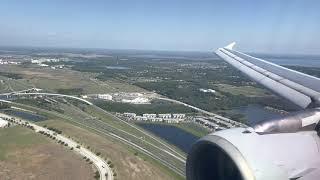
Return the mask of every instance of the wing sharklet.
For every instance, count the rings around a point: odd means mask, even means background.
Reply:
[[[232,50],[233,48],[236,44],[236,42],[233,42],[228,45],[224,47],[227,49],[228,49]]]

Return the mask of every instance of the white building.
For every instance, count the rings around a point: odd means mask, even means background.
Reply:
[[[137,92],[135,93],[129,93],[126,95],[133,97],[140,97],[144,95],[142,94]]]
[[[204,89],[203,88],[199,89],[201,92],[210,93],[215,93],[216,91],[212,89]]]
[[[137,116],[136,115],[135,120],[140,121],[147,121],[149,119],[146,117],[141,116]]]
[[[30,90],[37,92],[42,91],[42,89],[38,88],[33,88]]]
[[[8,125],[8,121],[4,120],[1,118],[0,119],[0,128],[6,127]]]
[[[136,117],[136,114],[135,113],[131,113],[125,112],[127,113],[123,113],[123,114],[125,117],[134,118]]]
[[[44,67],[48,67],[50,65],[44,64],[38,64],[39,66]]]
[[[99,94],[98,93],[97,98],[105,100],[112,100],[112,96],[109,94]]]
[[[156,118],[158,116],[155,114],[143,114],[143,117],[145,117],[149,119]]]
[[[122,102],[125,103],[140,104],[149,104],[150,103],[149,99],[140,97],[136,97],[138,98],[130,99],[122,99]]]
[[[178,123],[183,120],[180,119],[164,119],[163,121],[167,123]]]
[[[43,62],[39,60],[35,60],[33,59],[32,58],[31,63],[35,64],[39,64]]]
[[[161,118],[166,119],[170,119],[171,118],[171,114],[158,114],[158,117]]]
[[[83,95],[80,97],[85,99],[89,97],[86,95]]]
[[[217,124],[216,123],[211,121],[205,118],[208,118],[206,117],[195,117],[194,120],[195,122],[200,124],[205,127],[212,129],[216,129],[223,128],[221,127]]]
[[[157,118],[153,118],[147,119],[153,122],[162,122],[164,120],[161,118],[159,118],[155,117]]]
[[[185,118],[185,114],[172,114],[172,117],[175,119],[184,119]]]

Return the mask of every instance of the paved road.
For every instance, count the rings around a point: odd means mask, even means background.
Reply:
[[[245,124],[235,121],[232,120],[214,113],[204,110],[199,108],[180,101],[164,97],[157,97],[157,96],[153,98],[156,98],[162,100],[169,101],[174,103],[183,105],[187,107],[189,107],[198,111],[202,113],[206,114],[210,116],[214,116],[217,120],[229,127],[233,127],[234,125],[243,127],[247,127]],[[24,95],[40,95],[49,96],[64,97],[78,100],[83,102],[89,105],[93,105],[94,104],[87,100],[85,100],[85,99],[70,95],[59,94],[55,93],[30,93],[24,92],[28,90],[24,90],[22,91],[10,93],[0,94],[1,95],[19,95],[17,96]]]
[[[188,104],[180,101],[164,97],[160,97],[156,96],[154,98],[171,102],[178,104],[185,105],[183,106],[189,107],[195,110],[208,115],[211,116],[213,116],[226,123],[226,125],[231,126],[231,123],[236,125],[239,126],[246,126],[245,124],[238,122],[211,112],[204,110],[194,106]],[[93,105],[94,104],[87,100],[85,100],[85,99],[70,95],[59,94],[55,93],[29,93],[25,92],[28,90],[24,90],[22,91],[9,93],[1,94],[0,95],[40,95],[51,96],[64,97],[78,100],[83,102],[89,105]]]
[[[148,137],[149,137],[155,141],[162,145],[170,150],[172,151],[170,152],[176,153],[178,157],[174,156],[178,159],[181,159],[182,157],[183,161],[186,161],[186,159],[185,155],[179,153],[171,147],[152,135],[151,134],[144,131],[132,124],[127,122],[128,121],[123,120],[120,118],[110,113],[99,107],[94,105],[94,106],[97,110],[101,111],[106,114],[113,117],[113,118],[118,120],[126,124],[132,128],[142,133]]]
[[[138,150],[143,152],[161,163],[182,176],[185,176],[185,157],[175,158],[177,157],[176,153],[173,153],[168,149],[163,146],[159,145],[155,145],[146,141],[140,137],[134,135],[121,129],[114,127],[108,123],[96,119],[94,120],[90,120],[82,118],[75,118],[64,115],[66,114],[61,114],[32,106],[27,105],[13,102],[10,103],[13,105],[25,109],[34,111],[47,113],[60,118],[63,120],[66,120],[78,125],[78,126],[87,128],[92,130],[102,135],[116,139],[123,143],[128,145]]]
[[[17,92],[12,92],[14,93],[10,93],[0,94],[0,95],[5,96],[16,96],[33,95],[40,95],[49,96],[62,97],[74,99],[81,101],[89,105],[94,105],[91,102],[81,98],[75,96],[69,95],[60,94],[52,93],[33,93]]]
[[[20,124],[28,123],[29,125],[33,126],[35,131],[37,132],[42,131],[56,137],[56,140],[60,140],[68,144],[68,147],[73,148],[73,151],[78,153],[85,157],[89,158],[91,160],[98,170],[100,175],[100,180],[113,180],[113,172],[112,170],[107,163],[102,158],[98,156],[94,153],[87,149],[83,147],[80,146],[80,144],[79,144],[72,140],[60,134],[56,134],[55,132],[48,129],[35,124],[24,120],[15,118],[15,123]],[[11,119],[11,116],[10,116],[0,113],[0,117],[5,117]],[[77,148],[78,145],[81,148]]]
[[[58,94],[52,93],[33,93],[17,92],[9,95],[23,96],[36,95],[51,96],[69,98],[78,100],[83,102],[93,107],[97,110],[101,111],[107,115],[112,116],[118,120],[143,134],[145,136],[152,139],[158,143],[153,144],[148,141],[146,141],[135,135],[118,128],[112,126],[112,125],[97,119],[93,120],[75,118],[75,119],[68,117],[63,118],[96,131],[107,136],[118,139],[122,142],[139,150],[157,160],[177,173],[184,176],[185,162],[185,155],[179,153],[174,149],[151,135],[131,124],[123,120],[96,106],[90,102],[84,99],[77,97],[69,95]],[[192,108],[204,113],[211,115],[218,116],[218,115],[200,109],[182,102],[166,98],[161,99],[185,105]]]

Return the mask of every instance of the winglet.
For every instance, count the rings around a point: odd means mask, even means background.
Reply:
[[[233,48],[236,44],[236,42],[232,42],[232,43],[224,47],[224,48],[232,50]]]

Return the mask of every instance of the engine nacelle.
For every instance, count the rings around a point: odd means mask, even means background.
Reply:
[[[319,178],[320,158],[320,141],[316,131],[307,131],[292,133],[269,134],[261,135],[257,134],[252,128],[236,128],[217,132],[207,135],[196,142],[189,153],[187,160],[186,172],[187,180],[281,180],[296,179],[300,177],[307,177],[317,179]]]

